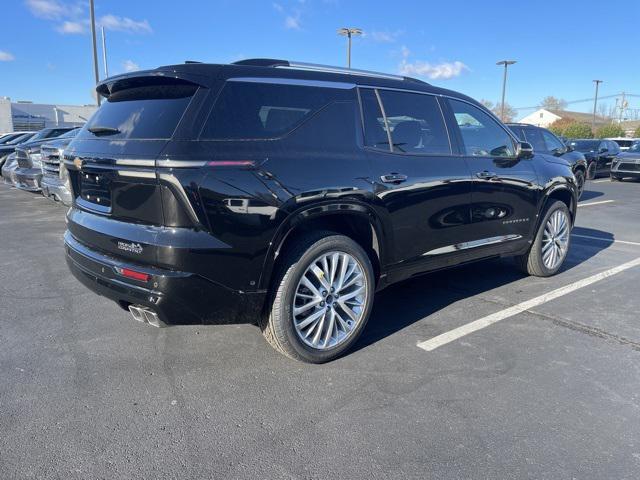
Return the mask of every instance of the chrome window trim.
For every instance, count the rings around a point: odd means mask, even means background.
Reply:
[[[318,64],[301,62],[288,62],[288,65],[276,65],[275,68],[299,70],[313,71],[333,73],[379,78],[401,81],[406,81],[405,77],[397,75],[365,70],[356,69]]]
[[[155,161],[157,167],[172,168],[189,168],[202,167],[206,165],[207,161],[203,161],[175,160],[166,159],[164,160],[159,160]]]

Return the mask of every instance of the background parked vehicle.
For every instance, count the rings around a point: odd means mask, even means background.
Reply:
[[[536,153],[543,153],[559,157],[568,162],[575,176],[578,187],[578,198],[580,198],[584,189],[585,180],[587,177],[587,163],[584,154],[575,150],[550,131],[544,128],[528,124],[516,123],[508,123],[507,125],[516,135],[522,141],[530,143],[533,147]]]
[[[15,171],[18,165],[17,164],[16,156],[15,151],[5,157],[6,159],[1,168],[1,172],[3,179],[4,183],[12,185],[16,184],[15,183]]]
[[[63,154],[64,150],[78,133],[81,129],[74,129],[51,141],[48,141],[41,146],[41,155],[42,173],[41,186],[43,195],[49,197],[66,205],[70,205],[72,201],[68,173],[64,165],[63,158]]]
[[[587,161],[587,179],[593,179],[602,176],[610,176],[611,166],[616,156],[620,154],[620,147],[613,141],[604,139],[600,140],[596,139],[575,139],[570,141],[570,146],[576,150],[583,153]]]
[[[614,181],[620,181],[626,178],[640,179],[640,142],[635,142],[627,151],[619,154],[615,159],[612,165],[611,172],[611,179]]]
[[[0,144],[0,168],[4,165],[8,155],[14,152],[16,147],[20,144],[29,141],[37,132],[27,132],[19,135],[10,140],[3,144]]]
[[[577,201],[576,181],[566,161],[534,152],[530,144],[520,141],[489,111],[471,98],[415,79],[339,68],[294,64],[281,60],[255,59],[229,65],[185,64],[109,77],[96,88],[106,101],[64,152],[73,192],[73,205],[67,215],[66,250],[69,269],[84,285],[130,309],[134,319],[157,326],[167,323],[218,323],[238,320],[259,322],[267,340],[278,350],[293,358],[315,363],[331,360],[352,346],[366,325],[376,290],[422,273],[488,257],[517,256],[519,266],[531,275],[548,276],[558,272],[567,253]]]
[[[10,132],[12,133],[7,133],[3,134],[0,138],[0,145],[3,145],[11,141],[16,139],[29,133],[36,133],[34,132]]]
[[[627,150],[638,140],[637,138],[617,137],[615,138],[608,138],[605,140],[610,140],[615,142],[619,146],[621,151],[623,152]]]
[[[55,138],[79,127],[65,127],[63,128],[53,128],[43,129],[31,138],[28,142],[18,145],[15,152],[18,165],[15,171],[16,187],[24,190],[33,191],[41,191],[40,183],[42,176],[41,154],[40,150],[42,145]]]

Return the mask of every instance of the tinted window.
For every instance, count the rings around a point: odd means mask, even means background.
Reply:
[[[527,138],[524,131],[524,128],[520,126],[510,125],[509,126],[510,130],[522,141],[526,142]]]
[[[452,109],[463,140],[466,155],[473,156],[510,157],[515,155],[514,143],[510,135],[490,116],[478,108],[467,103],[455,100],[449,100]]]
[[[249,82],[229,81],[223,88],[205,125],[201,137],[207,139],[262,139],[279,137],[289,132],[324,106],[330,103],[335,95],[335,89],[310,86]]]
[[[8,142],[7,141],[7,145],[13,145],[18,144],[24,142],[33,138],[35,134],[33,133],[29,133],[27,134],[21,135],[14,139]]]
[[[556,136],[551,133],[545,130],[540,130],[543,136],[547,147],[546,150],[551,151],[558,151],[566,149],[564,145]]]
[[[570,145],[576,150],[583,152],[594,152],[598,147],[600,143],[596,140],[575,140],[570,142]]]
[[[383,115],[375,91],[371,89],[363,89],[359,91],[362,105],[365,139],[365,145],[369,147],[376,148],[388,151],[390,150],[388,138]]]
[[[620,150],[619,146],[616,142],[612,141],[609,141],[609,151],[612,153],[616,154],[620,152]]]
[[[87,129],[94,127],[103,127],[117,129],[105,137],[110,140],[115,139],[166,139],[171,137],[189,102],[196,89],[193,85],[170,84],[136,87],[119,91],[109,96],[85,126],[78,136],[86,138],[98,138]]]
[[[428,95],[394,91],[378,90],[380,95],[392,141],[394,152],[418,154],[450,154],[451,150],[446,129],[440,108],[435,97]]]
[[[61,128],[59,129],[53,129],[48,132],[45,136],[45,138],[52,138],[57,137],[69,131],[69,128]]]
[[[543,137],[542,130],[535,128],[524,128],[525,136],[525,141],[529,143],[534,147],[534,151],[543,152],[549,150],[546,145]]]

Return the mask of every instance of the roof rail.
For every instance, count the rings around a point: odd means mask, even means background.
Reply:
[[[234,62],[235,65],[244,65],[283,68],[301,70],[354,75],[381,78],[400,81],[409,80],[408,77],[371,71],[309,63],[272,59],[262,59],[250,59]]]

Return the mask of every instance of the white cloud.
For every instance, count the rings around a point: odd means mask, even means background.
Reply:
[[[51,19],[58,19],[64,16],[65,12],[65,6],[61,3],[55,0],[26,0],[26,4],[30,11],[36,16],[40,18]]]
[[[10,53],[5,51],[0,50],[0,61],[12,61],[16,58]]]
[[[386,31],[374,31],[369,32],[370,37],[376,42],[383,43],[392,43],[396,42],[398,37],[402,35],[404,32],[400,30],[394,32]]]
[[[450,79],[458,76],[469,69],[470,68],[461,61],[445,62],[437,64],[432,64],[428,62],[418,60],[410,63],[408,59],[411,53],[409,49],[403,45],[401,49],[402,60],[399,67],[399,73],[403,75],[426,77],[430,79]]]
[[[273,3],[273,8],[277,11],[282,13],[283,11],[284,13],[284,8],[281,4],[277,3]]]
[[[133,61],[129,59],[123,62],[123,67],[126,72],[130,72],[140,70],[140,68],[138,64]]]
[[[294,15],[288,15],[285,19],[285,28],[290,29],[300,30],[301,27],[300,22],[300,15],[301,14],[297,13]]]
[[[55,29],[62,34],[84,34],[87,30],[87,26],[86,22],[65,21]]]
[[[105,29],[112,30],[123,31],[133,33],[151,33],[152,29],[147,20],[136,21],[126,17],[121,17],[109,14],[102,17],[98,20],[98,24],[105,27]]]

